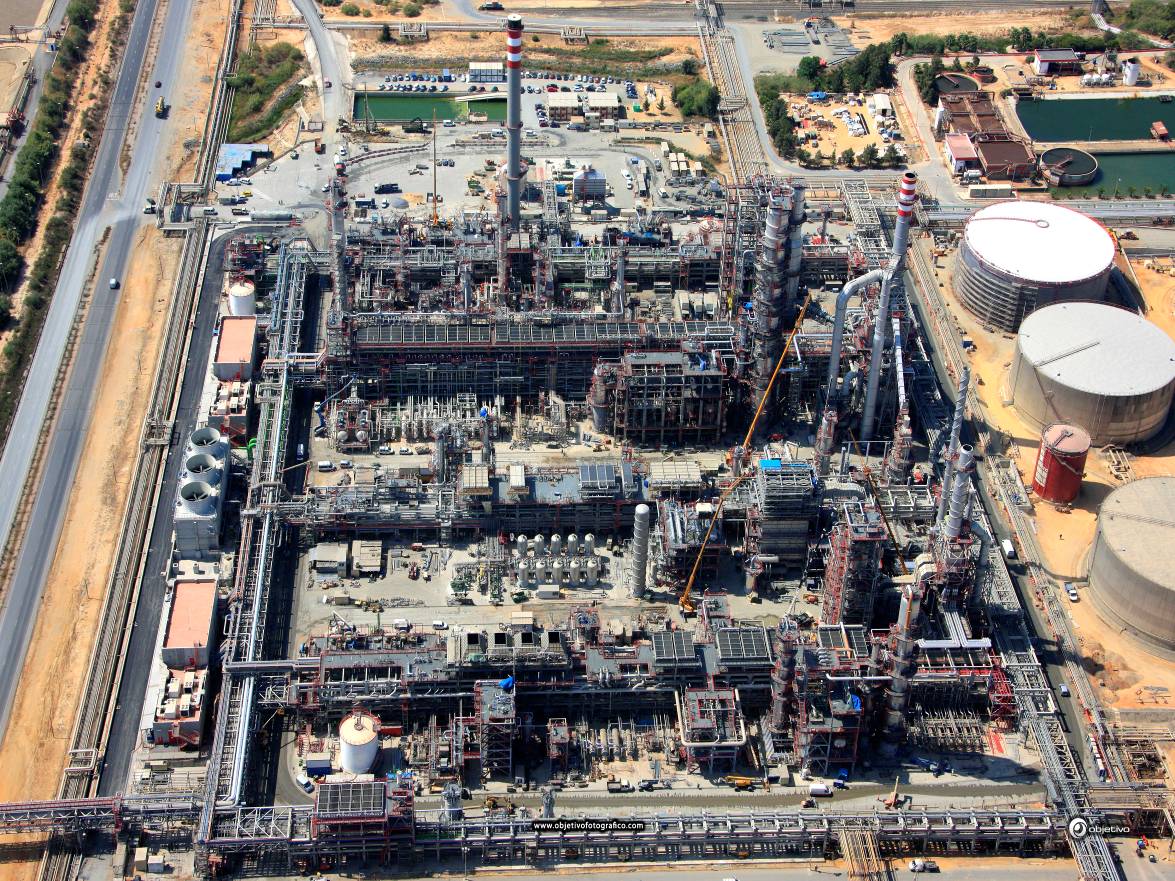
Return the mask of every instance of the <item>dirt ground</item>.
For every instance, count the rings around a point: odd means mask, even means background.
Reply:
[[[1175,339],[1175,260],[1169,257],[1130,261],[1148,308],[1147,318],[1160,327],[1171,337]]]
[[[347,37],[353,63],[360,62],[365,58],[404,54],[419,58],[467,58],[471,60],[501,60],[504,56],[504,39],[499,32],[488,29],[485,33],[441,32],[430,33],[428,40],[403,46],[380,43],[375,33],[348,33]],[[652,63],[678,64],[687,57],[700,58],[698,41],[691,37],[659,37],[655,38],[609,38],[609,46],[621,50],[647,50],[665,47],[671,49],[671,53],[656,59]],[[574,49],[556,34],[526,35],[523,46],[524,63],[528,67],[558,67],[558,59],[540,54],[544,48],[562,50]]]
[[[346,16],[341,11],[341,7],[318,7],[323,13],[323,21],[333,21],[338,20],[354,22],[371,21],[374,27],[386,22],[395,27],[402,23],[441,21],[451,20],[451,16],[447,14],[441,5],[420,5],[421,14],[413,18],[406,17],[402,12],[390,13],[386,6],[378,5],[370,0],[347,0],[348,3],[354,3],[360,10],[360,16]],[[407,5],[406,0],[401,0],[401,7]]]
[[[887,15],[859,15],[833,16],[834,21],[849,32],[854,43],[861,46],[885,41],[899,33],[941,35],[964,32],[984,36],[1008,32],[1013,27],[1030,27],[1034,30],[1075,29],[1063,12],[1035,11],[1018,11],[1014,13],[1002,12],[923,14],[912,17],[907,13]]]
[[[21,81],[32,57],[32,47],[21,44],[7,44],[0,47],[0,110],[7,111],[15,99]]]
[[[0,778],[0,800],[47,798],[55,793],[68,746],[113,556],[135,459],[126,452],[134,447],[145,413],[181,243],[179,239],[166,239],[149,226],[136,243],[125,280],[95,402],[91,424],[102,429],[88,433],[82,459],[91,465],[79,470],[41,604],[19,692],[6,735],[0,746],[0,759],[10,771]],[[195,7],[190,43],[207,51],[191,52],[192,75],[173,105],[172,141],[158,171],[172,178],[190,174],[206,109],[226,20],[227,0],[206,0]],[[30,878],[36,864],[0,862],[0,881]]]
[[[842,101],[835,101],[817,104],[810,103],[804,97],[792,95],[787,98],[793,111],[797,111],[811,124],[807,127],[801,127],[798,131],[810,133],[804,147],[811,153],[831,153],[838,158],[846,150],[851,148],[858,155],[868,146],[872,145],[883,154],[888,145],[882,141],[876,124],[865,106],[849,105]],[[851,135],[847,124],[841,116],[834,115],[834,111],[846,109],[853,113],[864,115],[868,128],[867,134],[857,136]],[[821,121],[833,123],[831,128],[817,126]]]

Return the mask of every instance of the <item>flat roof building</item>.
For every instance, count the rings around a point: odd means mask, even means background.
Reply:
[[[506,80],[504,64],[500,62],[471,61],[469,65],[468,78],[470,83],[500,83]]]
[[[175,584],[173,597],[161,651],[161,659],[168,668],[175,670],[208,667],[210,649],[215,641],[216,632],[215,625],[218,594],[216,581],[186,581]]]
[[[251,381],[256,338],[257,320],[255,316],[226,316],[221,319],[220,328],[213,361],[213,374],[221,381]]]
[[[556,121],[566,121],[582,112],[578,94],[573,93],[553,92],[547,94],[546,103],[549,117]]]

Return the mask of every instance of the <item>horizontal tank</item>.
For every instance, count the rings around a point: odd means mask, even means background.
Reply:
[[[1023,320],[1007,380],[1006,396],[1029,425],[1040,427],[1059,421],[1081,426],[1088,432],[1092,445],[1125,444],[1149,439],[1163,427],[1175,392],[1175,343],[1160,328],[1131,311],[1098,303],[1065,303],[1042,308]]]
[[[1040,307],[1061,301],[1102,300],[1114,259],[1115,247],[1108,231],[1100,223],[1072,209],[1044,202],[1005,201],[982,208],[967,221],[955,266],[953,281],[956,293],[967,309],[987,324],[1008,332],[1016,332],[1026,315]]]
[[[1079,426],[1057,423],[1047,427],[1043,432],[1033,477],[1032,486],[1033,492],[1042,500],[1059,504],[1068,504],[1074,501],[1080,492],[1087,457],[1091,442],[1089,434]]]
[[[1133,481],[1119,487],[1107,496],[1100,509],[1093,546],[1089,556],[1089,594],[1096,609],[1112,628],[1125,633],[1153,652],[1168,659],[1175,659],[1175,566],[1168,556],[1175,543],[1175,477],[1155,477]]]

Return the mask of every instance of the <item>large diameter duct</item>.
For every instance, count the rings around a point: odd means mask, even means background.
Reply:
[[[849,281],[837,296],[832,335],[832,345],[827,378],[827,400],[831,401],[835,395],[836,385],[840,367],[840,360],[848,301],[870,285],[884,281],[887,270],[877,269]]]
[[[941,485],[939,503],[935,522],[941,525],[946,515],[949,495],[955,460],[958,450],[969,387],[970,373],[970,366],[964,366],[957,391],[957,396],[950,437],[946,453],[943,481]]]
[[[644,503],[635,508],[633,554],[632,567],[630,577],[630,592],[635,599],[643,596],[645,589],[649,547],[651,508]]]
[[[508,218],[510,229],[516,232],[520,224],[520,202],[522,178],[521,147],[521,69],[523,24],[520,14],[511,14],[507,19],[507,44],[506,59],[508,92],[507,123],[508,153],[507,179],[508,191]]]
[[[960,448],[951,493],[950,509],[946,525],[945,536],[950,539],[957,539],[960,534],[970,495],[971,473],[974,467],[974,459],[973,450],[970,445],[964,445]]]
[[[916,198],[916,175],[908,171],[903,177],[897,199],[897,220],[887,275],[880,292],[877,312],[875,318],[868,378],[861,430],[862,440],[872,440],[874,419],[880,383],[880,371],[889,316],[889,306],[893,281],[900,278],[908,244],[910,223]]]

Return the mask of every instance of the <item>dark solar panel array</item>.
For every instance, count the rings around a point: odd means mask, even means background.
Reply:
[[[378,817],[386,815],[386,784],[380,781],[350,783],[323,783],[318,788],[315,810],[316,816],[321,819],[334,819],[364,817]]]
[[[716,639],[719,659],[726,664],[750,664],[770,662],[770,655],[766,633],[763,628],[732,628],[721,628],[717,633]]]

